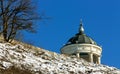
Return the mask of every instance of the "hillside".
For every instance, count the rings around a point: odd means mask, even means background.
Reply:
[[[18,44],[14,45],[7,43],[0,43],[0,74],[120,74],[120,70],[114,67],[110,67],[105,65],[99,65],[87,62],[82,59],[78,59],[73,56],[69,57],[65,55],[62,55],[52,52],[39,48],[35,47],[34,48],[23,46],[22,44]]]

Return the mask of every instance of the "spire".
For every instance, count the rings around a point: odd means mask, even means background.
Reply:
[[[83,26],[82,19],[80,21],[80,25],[79,32],[80,34],[84,34],[84,30]]]

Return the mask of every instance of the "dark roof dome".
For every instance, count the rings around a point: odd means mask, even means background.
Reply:
[[[66,45],[75,44],[92,44],[97,45],[96,42],[89,37],[85,34],[84,33],[84,29],[81,21],[80,26],[79,33],[78,33],[73,37],[69,39]]]
[[[96,42],[89,37],[84,34],[82,34],[82,35],[78,33],[79,34],[77,34],[73,37],[69,39],[66,45],[75,44],[84,44],[82,43],[88,44],[92,44],[97,45]]]

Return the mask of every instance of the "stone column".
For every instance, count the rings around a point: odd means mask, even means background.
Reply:
[[[97,62],[98,60],[98,64],[101,64],[101,57],[99,55]]]
[[[89,60],[92,64],[93,62],[93,53],[89,53]]]
[[[76,55],[78,59],[79,57],[80,59],[80,53],[78,51]]]
[[[76,54],[77,58],[80,58],[80,53],[78,49],[79,49],[77,44],[76,48],[77,50]]]

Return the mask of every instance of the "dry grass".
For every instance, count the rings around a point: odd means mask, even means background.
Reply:
[[[41,50],[43,48],[39,48],[35,46],[22,42],[15,40],[14,39],[11,43],[12,45],[16,45],[19,44],[24,46],[24,48],[36,50]],[[0,34],[0,43],[5,43],[5,42],[2,36]]]
[[[27,70],[22,70],[18,68],[16,68],[13,66],[7,69],[0,69],[0,74],[34,74],[29,71]]]

